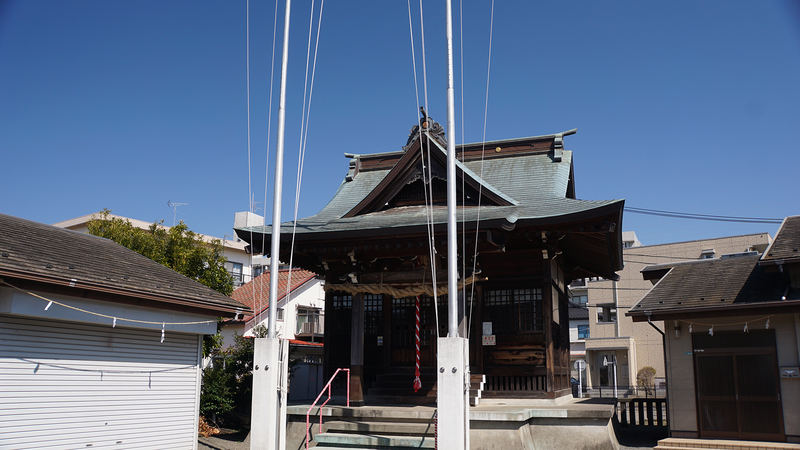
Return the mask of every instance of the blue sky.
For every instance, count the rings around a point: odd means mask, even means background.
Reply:
[[[482,141],[486,107],[486,140],[550,134],[578,127],[578,134],[565,138],[565,147],[574,152],[577,196],[586,200],[626,198],[626,206],[703,214],[776,218],[800,214],[800,81],[800,7],[793,1],[710,1],[496,2],[487,103],[485,107],[491,2],[474,0],[464,5],[463,84],[459,22],[455,21],[457,143]],[[250,164],[248,173],[246,1],[83,1],[0,0],[0,212],[49,224],[108,208],[123,216],[172,224],[173,210],[166,202],[181,202],[177,215],[195,231],[220,237],[232,234],[234,212],[247,210],[252,191],[260,214],[271,215],[272,170],[265,161],[274,159],[283,5],[279,5],[271,136],[267,140],[274,3],[253,1],[250,6]],[[347,172],[345,153],[373,153],[399,150],[417,118],[407,2],[398,1],[327,1],[324,8],[298,216],[312,215],[325,205]],[[293,1],[287,104],[284,220],[292,218],[311,1]],[[635,231],[643,243],[652,244],[778,230],[776,225],[687,221],[626,213],[622,229]],[[444,1],[426,1],[424,7],[429,114],[445,124]],[[412,5],[420,98],[422,102],[422,54],[418,3]]]

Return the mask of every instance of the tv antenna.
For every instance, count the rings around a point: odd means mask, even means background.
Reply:
[[[188,203],[175,203],[170,201],[172,200],[168,200],[167,204],[168,206],[173,208],[174,212],[173,225],[174,227],[176,223],[176,219],[177,211],[178,206],[188,205]]]
[[[252,213],[256,213],[257,210],[262,209],[256,206],[256,205],[262,202],[256,202],[254,198],[254,194],[251,195],[250,204],[250,212]]]

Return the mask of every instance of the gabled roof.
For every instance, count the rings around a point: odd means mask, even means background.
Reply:
[[[758,263],[760,257],[755,255],[728,257],[647,266],[641,271],[646,280],[652,276],[659,280],[649,292],[626,313],[636,321],[675,319],[695,317],[729,316],[751,314],[763,314],[793,308],[800,311],[800,293],[790,291],[788,281],[777,272],[767,273]]]
[[[236,300],[248,306],[255,313],[251,315],[245,316],[242,320],[246,322],[251,320],[254,316],[262,313],[268,309],[270,303],[269,298],[269,292],[271,275],[268,270],[254,279],[234,290],[232,297]],[[287,289],[287,285],[290,285],[289,292],[293,293],[298,289],[307,283],[315,279],[317,275],[311,272],[301,269],[281,269],[278,275],[278,302],[286,297]]]
[[[342,216],[346,218],[383,210],[385,205],[397,195],[403,187],[417,180],[423,179],[428,171],[436,178],[446,181],[447,167],[447,160],[446,149],[435,139],[430,137],[427,133],[423,133],[421,139],[416,140],[410,145],[397,163],[388,171],[380,182],[354,207]],[[481,178],[459,161],[456,164],[457,187],[460,191],[463,185],[467,192],[462,193],[477,198],[480,194],[487,205],[500,206],[512,206],[518,204],[514,199],[506,195]]]
[[[761,260],[761,265],[775,265],[795,263],[800,263],[800,216],[792,216],[785,218],[775,238],[764,254]]]
[[[234,300],[110,240],[90,235],[6,215],[0,214],[0,277],[11,283],[14,279],[56,286],[67,286],[75,289],[76,296],[82,290],[105,296],[110,294],[137,302],[144,300],[170,305],[174,308],[202,310],[221,316],[233,316],[237,310],[246,310],[245,306]]]
[[[500,228],[507,230],[525,227],[545,230],[558,229],[560,233],[572,233],[560,244],[572,254],[567,259],[586,276],[614,277],[614,271],[622,269],[621,223],[624,200],[580,200],[575,198],[572,152],[563,149],[563,136],[576,132],[570,131],[556,134],[456,146],[459,162],[458,175],[470,189],[481,189],[481,206],[467,206],[458,210],[458,219],[473,223],[480,218],[481,229]],[[435,205],[427,212],[425,206],[409,205],[383,209],[391,198],[417,175],[419,146],[431,144],[433,159],[437,161],[446,155],[446,151],[440,143],[424,134],[422,139],[408,144],[406,151],[398,152],[351,155],[350,171],[328,204],[318,214],[298,220],[295,229],[290,222],[281,224],[281,234],[290,235],[294,229],[296,242],[301,245],[307,242],[357,241],[388,236],[398,238],[426,233],[429,216],[435,229],[443,231],[447,220],[447,208],[443,205]],[[272,235],[272,225],[235,228],[237,235],[255,248],[269,248],[263,244]],[[295,255],[295,263],[307,269],[322,270],[316,257]]]

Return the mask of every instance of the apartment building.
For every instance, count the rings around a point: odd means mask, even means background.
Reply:
[[[656,387],[665,386],[663,340],[663,323],[634,322],[624,314],[652,288],[652,283],[642,278],[641,271],[645,266],[708,258],[718,258],[722,255],[750,251],[763,253],[772,240],[770,233],[763,233],[654,245],[642,245],[634,232],[623,232],[623,249],[624,269],[618,272],[620,279],[616,281],[598,278],[578,280],[570,286],[573,302],[587,305],[589,312],[588,322],[589,334],[585,341],[585,359],[588,387],[593,388],[612,387],[616,384],[621,390],[636,386],[636,377],[639,369],[650,366],[656,370]]]

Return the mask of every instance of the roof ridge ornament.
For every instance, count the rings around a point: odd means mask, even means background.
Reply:
[[[419,138],[421,132],[420,130],[427,132],[429,136],[435,138],[442,146],[446,147],[446,142],[445,131],[441,124],[435,121],[429,116],[427,114],[423,106],[419,107],[421,116],[419,125],[414,125],[411,129],[407,142],[403,148],[405,152],[411,144]]]

